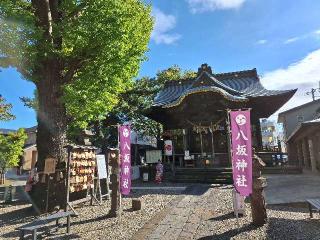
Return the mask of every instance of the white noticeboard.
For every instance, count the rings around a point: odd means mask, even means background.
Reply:
[[[146,153],[146,162],[149,163],[156,163],[159,161],[157,160],[162,160],[162,151],[160,150],[147,150]]]
[[[96,155],[97,167],[97,168],[99,179],[106,179],[107,177],[107,170],[106,166],[105,155]]]

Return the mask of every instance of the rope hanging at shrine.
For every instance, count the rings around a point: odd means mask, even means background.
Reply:
[[[223,118],[222,118],[219,120],[214,124],[212,124],[208,126],[202,126],[200,123],[199,125],[194,123],[189,120],[186,121],[189,122],[193,127],[193,131],[197,132],[195,133],[200,133],[204,132],[206,134],[209,132],[213,133],[214,132],[218,130],[219,130],[220,123],[225,119]]]

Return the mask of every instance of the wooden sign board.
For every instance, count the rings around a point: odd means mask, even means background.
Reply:
[[[46,161],[45,162],[44,173],[46,174],[50,174],[55,173],[56,164],[57,160],[53,158],[48,158],[44,160]]]

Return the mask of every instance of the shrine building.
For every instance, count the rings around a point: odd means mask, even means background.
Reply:
[[[166,83],[163,89],[159,92],[155,98],[152,106],[148,111],[147,116],[163,125],[164,131],[163,136],[164,140],[169,139],[173,141],[173,157],[164,157],[165,162],[169,160],[175,168],[208,168],[231,167],[229,152],[228,110],[251,109],[252,141],[253,147],[259,152],[262,148],[262,139],[259,118],[267,118],[273,114],[291,98],[295,94],[296,90],[268,90],[263,87],[261,83],[256,69],[235,72],[219,73],[214,73],[208,64],[202,64],[195,78],[178,81],[170,81]]]

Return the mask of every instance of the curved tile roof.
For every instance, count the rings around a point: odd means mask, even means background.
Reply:
[[[207,91],[214,91],[216,92],[220,90],[220,93],[227,95],[230,100],[240,100],[259,97],[268,96],[280,95],[295,91],[293,90],[268,90],[264,88],[260,82],[256,69],[236,72],[212,74],[210,72],[202,71],[196,78],[177,81],[171,81],[166,83],[164,88],[159,92],[154,100],[153,106],[164,107],[169,107],[177,103],[182,101],[181,98],[184,98],[192,92]],[[197,86],[199,82],[203,83],[205,79],[206,81],[203,86]]]

